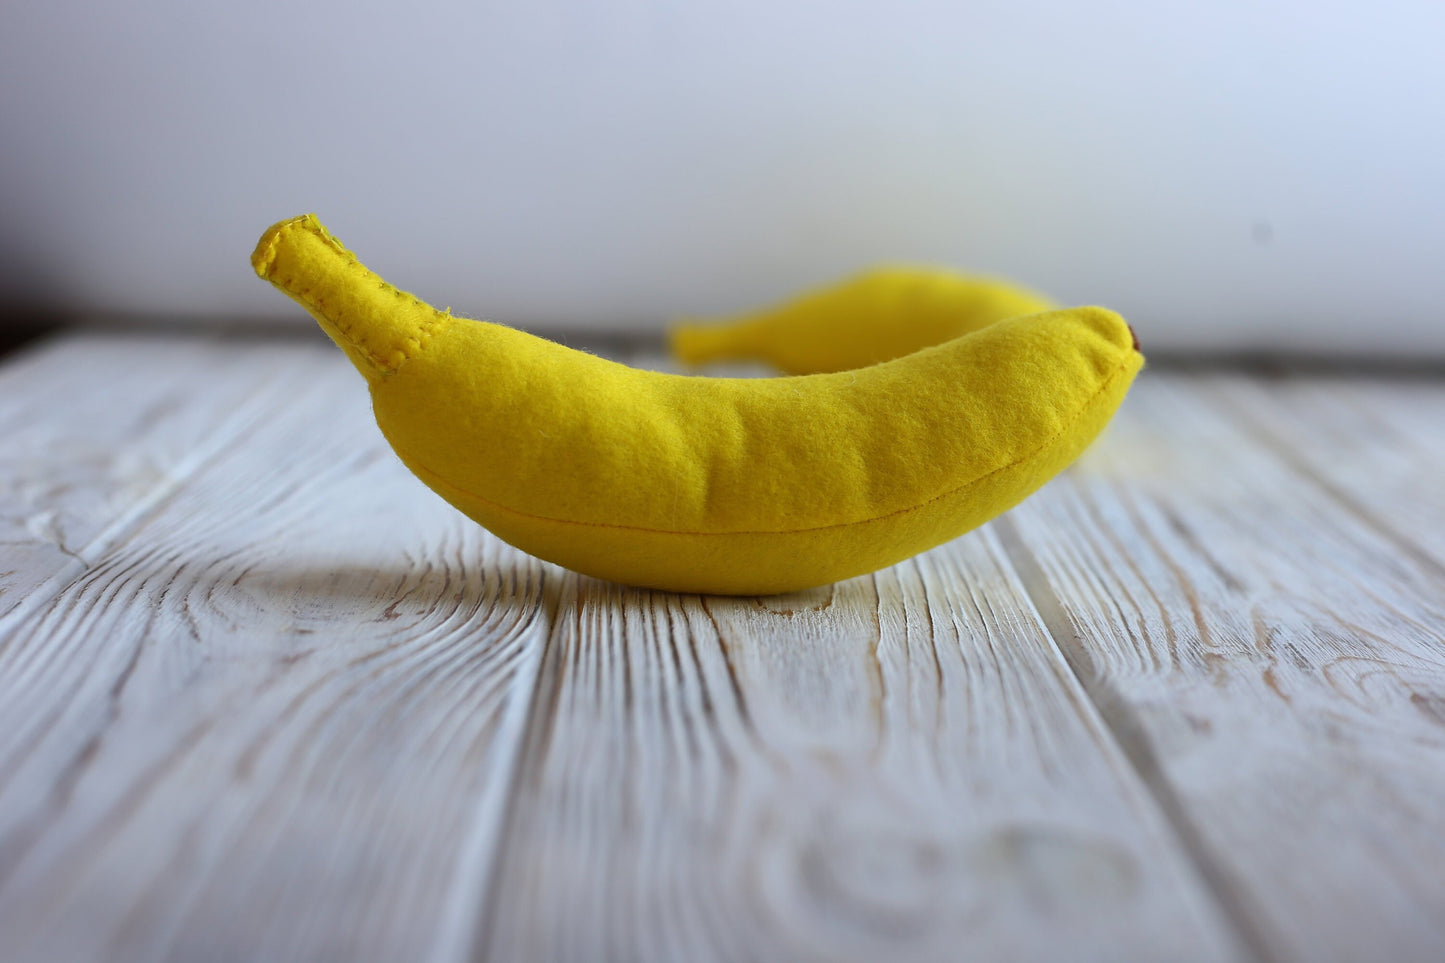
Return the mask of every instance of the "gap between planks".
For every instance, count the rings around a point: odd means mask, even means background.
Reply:
[[[512,740],[494,762],[508,789],[480,798],[470,817],[460,860],[439,925],[442,938],[433,946],[436,958],[459,959],[482,951],[487,931],[495,925],[503,896],[501,847],[527,816],[521,794],[524,772],[551,748],[562,693],[561,660],[568,642],[569,620],[590,603],[595,615],[603,606],[585,599],[596,587],[585,590],[575,575],[543,580],[545,625],[540,642],[528,649],[515,683],[524,695],[509,702],[500,723]],[[1252,954],[1261,960],[1293,955],[1271,949],[1276,945],[1238,904],[1242,896],[1229,896],[1231,886],[1191,817],[1150,745],[1148,729],[1126,706],[1128,700],[1098,680],[1099,672],[1081,643],[1036,554],[1011,518],[996,528],[1015,574],[1019,576],[1061,660],[1109,731],[1119,755],[1132,767],[1180,841],[1204,883]],[[135,517],[113,522],[109,545],[98,536],[89,544],[97,558],[125,544],[144,521],[163,511],[174,493],[185,486],[179,481],[146,508],[132,507]],[[878,680],[885,678],[877,646],[872,655]],[[187,479],[203,473],[205,460],[190,468]],[[740,711],[746,714],[745,703],[739,698]],[[675,624],[687,628],[684,617]]]
[[[596,620],[634,628],[621,630],[619,638],[624,639],[622,657],[617,651],[595,652],[598,642],[588,643],[587,629],[580,627],[569,632],[565,625],[559,625],[549,634],[545,668],[536,703],[530,716],[526,746],[526,768],[513,791],[516,796],[510,806],[503,857],[508,865],[495,868],[500,878],[509,879],[510,886],[490,885],[491,901],[484,910],[484,924],[477,930],[481,937],[475,948],[475,959],[485,959],[493,952],[502,957],[519,956],[550,956],[539,947],[550,947],[558,956],[567,957],[566,946],[577,952],[578,943],[569,943],[568,924],[572,922],[572,914],[564,911],[558,919],[558,929],[549,938],[539,927],[528,928],[523,916],[542,912],[542,919],[549,916],[534,905],[518,903],[517,889],[528,881],[515,876],[527,868],[538,873],[527,892],[543,903],[549,898],[562,899],[553,909],[564,907],[578,908],[576,903],[554,895],[562,880],[551,875],[548,865],[558,859],[557,855],[548,856],[548,843],[562,848],[557,852],[568,852],[566,813],[552,814],[563,821],[554,825],[546,822],[546,816],[539,817],[539,812],[554,804],[565,805],[568,793],[585,795],[585,791],[574,786],[568,789],[568,773],[558,770],[548,758],[560,747],[565,748],[587,730],[587,698],[595,697],[587,687],[620,688],[608,707],[596,706],[597,711],[608,711],[607,719],[616,719],[618,712],[624,721],[632,714],[645,712],[649,706],[661,721],[673,720],[662,728],[685,726],[687,734],[683,742],[694,745],[696,737],[693,733],[711,728],[720,715],[737,742],[726,742],[714,749],[723,760],[727,758],[731,792],[746,787],[746,780],[737,775],[737,765],[756,766],[761,749],[763,758],[771,755],[789,759],[789,750],[784,739],[782,748],[765,746],[768,736],[775,740],[788,735],[785,728],[781,732],[763,720],[751,719],[752,714],[742,697],[743,690],[753,691],[755,697],[761,697],[760,707],[769,704],[767,687],[759,688],[761,679],[755,674],[745,678],[740,689],[733,666],[733,642],[725,641],[724,636],[730,635],[747,641],[746,649],[773,648],[767,636],[780,628],[766,620],[751,619],[741,623],[736,614],[723,619],[721,629],[716,616],[712,617],[712,633],[703,622],[701,631],[688,625],[695,625],[694,603],[686,596],[664,606],[666,610],[678,609],[681,617],[668,616],[670,643],[676,681],[670,682],[670,688],[696,693],[682,699],[676,691],[648,693],[649,672],[663,671],[667,656],[647,655],[649,636],[661,630],[647,628],[647,622],[626,614],[634,607],[650,609],[662,603],[652,597],[657,594],[603,587],[594,583],[584,595],[578,587],[578,603],[581,607],[573,618],[580,620]],[[1112,755],[1120,761],[1121,768],[1135,778],[1129,757],[1100,717],[1089,693],[1082,689],[1058,648],[1058,643],[1049,639],[1045,629],[1042,639],[1029,638],[1029,633],[1015,641],[1001,639],[997,643],[1005,648],[1022,645],[1031,654],[1042,657],[1043,664],[1055,665],[1061,673],[1062,694],[1072,698],[1077,692],[1078,721],[1094,720],[1095,732],[1109,740],[1108,746],[1101,746],[1105,756]],[[1182,892],[1191,892],[1191,883],[1198,883],[1198,890],[1187,897],[1201,899],[1203,905],[1195,908],[1213,924],[1224,923],[1192,946],[1192,960],[1219,953],[1228,959],[1250,959],[1252,955],[1238,933],[1232,933],[1226,916],[1207,886],[1193,877],[1199,872],[1185,852],[1183,874],[1192,882],[1182,884]],[[911,587],[915,582],[914,567],[933,573],[933,565],[942,565],[954,574],[955,565],[962,565],[954,557],[961,552],[972,559],[966,571],[975,575],[974,567],[985,563],[977,557],[981,544],[989,544],[986,532],[962,539],[958,543],[901,565],[896,570],[909,572],[905,578]],[[874,680],[874,701],[891,691],[893,682],[898,682],[895,668],[886,673],[881,662],[880,647],[884,642],[881,637],[873,642],[866,660],[870,668],[858,670]],[[635,834],[640,824],[646,824],[649,811],[653,820],[668,821],[669,813],[665,809],[632,811],[626,809],[637,802],[621,802],[624,811],[618,811],[616,830]],[[999,596],[968,603],[959,598],[983,620],[985,609],[1001,606],[1005,612],[1012,610],[1008,577],[1004,575],[1003,581],[991,581]],[[708,912],[728,912],[728,901],[736,896],[733,886],[724,885],[720,892],[712,892],[712,888],[692,893],[692,897],[712,906]],[[1152,856],[1165,866],[1173,857],[1170,848],[1176,843],[1167,817],[1159,816],[1160,826],[1153,830],[1169,834],[1168,841],[1156,839],[1157,850],[1152,850]],[[866,588],[857,587],[869,580],[863,579],[832,587],[832,593],[841,593],[841,599],[849,599],[841,609],[848,613],[860,604],[867,608],[866,600],[853,599],[861,590],[866,597]],[[890,731],[894,723],[902,723],[902,729],[910,733],[906,720],[898,720],[880,713],[876,706],[879,746],[886,745],[898,737]],[[696,944],[688,944],[688,949],[703,956],[742,957],[749,960],[750,954],[741,950],[736,942],[711,947],[711,955]],[[760,618],[774,603],[806,613],[813,607],[805,598],[817,593],[802,593],[800,599],[758,600]],[[598,944],[595,951],[602,956],[636,957],[642,950],[632,944],[623,943],[620,947],[613,944]],[[750,600],[717,600],[710,602],[704,599],[700,605],[712,616],[716,606],[729,613],[741,607],[746,610]],[[945,700],[944,668],[939,662],[936,650],[932,656],[933,685],[938,686],[938,704],[941,711]],[[838,682],[847,677],[847,661],[852,657],[843,650],[851,647],[851,642],[835,638],[839,648],[836,656]],[[1116,933],[1110,950],[1124,957],[1130,957],[1129,940]],[[743,930],[751,931],[755,941],[768,922],[765,918],[747,918]],[[667,368],[668,364],[655,358],[643,356],[627,361],[642,366]],[[1139,789],[1144,800],[1131,802],[1126,808],[1139,805],[1158,807],[1148,787]],[[694,723],[686,722],[686,705],[695,700],[702,717]],[[1010,945],[1007,934],[993,933],[994,946],[1008,954]],[[1085,943],[1072,946],[1072,951],[1090,956],[1099,950],[1095,944]],[[578,765],[601,765],[590,758],[596,752],[605,752],[606,746],[599,745],[584,752],[589,761],[578,761]],[[954,623],[957,618],[946,605],[937,614],[947,623]],[[970,621],[971,631],[993,643],[991,632],[980,632],[981,626]],[[616,907],[617,912],[607,912],[607,917],[627,917],[625,901]],[[730,678],[731,685],[721,685],[709,696],[709,685],[717,685],[723,674]],[[1149,824],[1153,818],[1131,807],[1141,824]],[[626,844],[632,849],[639,846],[646,850],[646,836]],[[649,778],[679,778],[668,774],[668,765]],[[692,655],[678,662],[677,646],[688,649]],[[874,619],[883,618],[883,603],[876,599]],[[741,946],[751,946],[751,957],[759,954],[759,944],[744,941]],[[917,645],[889,635],[890,645]],[[618,869],[629,869],[622,878],[633,879],[637,868],[629,868],[625,864]],[[715,635],[720,643],[720,654],[710,655]],[[812,802],[823,816],[828,812],[823,801]],[[695,917],[700,924],[708,914],[682,914],[682,918]],[[868,838],[868,833],[862,833],[855,844],[862,847]],[[874,597],[878,594],[879,574],[870,581],[874,584]],[[685,770],[685,758],[693,748],[674,764]],[[776,957],[780,947],[764,941],[763,945],[771,948]],[[911,775],[899,780],[899,785],[909,785]],[[691,935],[701,939],[708,926]],[[629,783],[630,791],[636,792],[636,777]],[[715,925],[710,929],[715,939],[720,931]],[[1158,920],[1139,921],[1144,928]],[[645,918],[657,918],[656,912],[646,912]],[[969,659],[988,657],[983,654],[971,654]],[[718,875],[725,876],[725,866],[719,866]],[[826,621],[818,632],[829,632]],[[594,724],[601,727],[604,717],[598,717]],[[558,736],[558,729],[570,730],[566,735]],[[877,756],[871,756],[870,765],[877,765]],[[558,612],[562,620],[569,616],[567,612]],[[1134,943],[1134,957],[1139,953],[1139,946]],[[601,788],[594,796],[608,794]],[[673,866],[672,872],[684,872],[677,866]],[[899,626],[893,626],[892,633],[900,632]],[[957,678],[952,677],[951,685],[958,685]],[[868,782],[865,778],[860,787],[867,788]],[[633,915],[643,911],[633,906]],[[500,926],[506,933],[496,936]],[[743,625],[750,626],[749,632],[743,632]],[[815,932],[814,938],[828,938]],[[727,668],[727,672],[718,666],[718,661]],[[799,956],[813,958],[804,951]],[[682,886],[683,895],[688,891],[688,886]],[[890,684],[884,686],[884,678],[889,678]],[[704,668],[704,664],[713,664],[713,668]],[[666,954],[666,948],[654,952]],[[950,698],[957,698],[959,693],[952,693]],[[926,954],[919,959],[933,959]],[[552,793],[552,801],[548,801],[548,792]],[[614,932],[613,938],[623,938]],[[971,580],[965,575],[964,584]],[[624,709],[616,709],[619,702]],[[607,834],[604,826],[600,834]],[[678,638],[680,631],[685,641]],[[1137,933],[1129,938],[1140,938]],[[709,674],[715,675],[709,683]],[[1152,872],[1160,870],[1157,864]],[[591,580],[581,580],[582,585]],[[661,645],[660,637],[655,643]]]
[[[1228,878],[1159,763],[1147,732],[1125,699],[1109,685],[1051,587],[1038,561],[1007,513],[992,523],[1007,555],[1061,655],[1088,696],[1119,747],[1157,803],[1251,959],[1267,963],[1279,958],[1242,901],[1246,898]],[[1235,393],[1211,382],[1229,374],[1172,374],[1192,387],[1198,398],[1214,405],[1235,427],[1301,478],[1385,538],[1421,566],[1442,575],[1445,567],[1424,549],[1370,509],[1301,452],[1296,441],[1258,416],[1261,408],[1245,409]],[[1279,381],[1281,375],[1248,377],[1232,376],[1235,382],[1245,382],[1257,405],[1273,406],[1257,385],[1258,380]],[[1308,429],[1309,425],[1296,422],[1296,427]]]
[[[1423,568],[1445,578],[1445,562],[1412,538],[1402,526],[1390,520],[1361,495],[1359,488],[1336,479],[1312,451],[1321,450],[1341,460],[1352,455],[1332,445],[1320,430],[1316,419],[1293,414],[1275,395],[1288,389],[1298,377],[1282,376],[1244,381],[1236,376],[1229,378],[1229,384],[1210,383],[1196,375],[1189,379],[1199,395],[1280,459],[1293,471],[1333,498],[1341,507],[1394,544],[1397,549]],[[1420,451],[1419,442],[1440,444],[1444,430],[1438,424],[1432,437],[1415,440]],[[1255,402],[1254,407],[1246,408],[1232,388],[1239,388]],[[1292,432],[1304,432],[1310,443],[1302,444]],[[1439,470],[1437,464],[1421,466],[1424,471]],[[1394,494],[1376,491],[1377,495],[1387,498]],[[1275,388],[1273,393],[1260,384]]]
[[[299,390],[274,380],[263,390],[274,418],[252,420],[123,530],[83,573],[17,623],[0,650],[0,715],[8,720],[0,737],[0,875],[0,955],[9,959],[186,957],[207,946],[309,959],[346,945],[395,958],[416,958],[469,943],[468,914],[482,900],[462,859],[489,859],[519,742],[513,736],[534,685],[547,607],[532,595],[548,581],[540,564],[504,547],[424,493],[385,450],[364,406],[364,389],[341,357],[308,352]],[[393,779],[368,785],[372,753],[397,753],[387,767]],[[347,860],[381,860],[392,872],[351,874]],[[215,428],[230,412],[220,404],[186,430]],[[205,369],[190,371],[198,394],[221,389]],[[283,895],[305,882],[324,884],[299,902]],[[71,520],[77,530],[104,524],[82,510]],[[175,448],[156,438],[140,439],[154,454]],[[78,908],[87,912],[84,928],[62,922]],[[70,365],[76,390],[96,388]],[[251,357],[241,367],[268,371],[265,357]],[[463,854],[443,832],[471,841]],[[432,693],[420,709],[411,692]]]
[[[1143,378],[1108,440],[1003,521],[1010,552],[1075,671],[1192,849],[1245,940],[1265,959],[1354,959],[1374,950],[1401,959],[1424,959],[1440,937],[1445,890],[1436,870],[1442,818],[1414,801],[1440,796],[1445,715],[1432,708],[1445,681],[1438,575],[1395,547],[1396,534],[1364,523],[1276,448],[1200,397],[1213,381],[1169,375]],[[1416,456],[1401,465],[1439,462],[1439,428],[1416,437]],[[1363,475],[1354,490],[1411,494]],[[1361,450],[1353,439],[1333,446],[1336,456]]]
[[[1277,959],[1263,934],[1241,904],[1242,896],[1227,878],[1161,768],[1148,737],[1128,703],[1108,686],[1048,582],[1041,567],[1012,522],[1006,515],[993,523],[1000,541],[1062,659],[1067,664],[1120,751],[1148,789],[1183,849],[1187,852],[1200,879],[1218,907],[1248,959],[1265,963]]]

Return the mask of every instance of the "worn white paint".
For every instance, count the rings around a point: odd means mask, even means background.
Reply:
[[[179,337],[134,332],[112,336],[92,334],[59,338],[0,367],[0,474],[4,481],[0,503],[0,632],[18,607],[39,605],[123,538],[203,464],[223,450],[237,434],[274,415],[277,382],[306,382],[308,367],[322,362],[322,352],[276,342],[211,336]]]
[[[0,959],[20,960],[291,959],[443,959],[448,948],[470,944],[475,905],[486,898],[484,865],[502,819],[521,734],[549,621],[543,565],[500,544],[425,490],[391,455],[370,420],[364,384],[337,353],[292,347],[308,376],[269,383],[256,401],[266,409],[72,581],[0,635]],[[130,403],[77,373],[50,386],[124,408]],[[216,371],[196,365],[188,393],[199,401],[216,385]],[[181,427],[153,418],[135,442],[165,448],[153,437]],[[276,351],[254,354],[247,367],[260,380],[275,361]],[[96,344],[78,343],[57,356],[96,360]],[[229,412],[211,409],[212,428],[228,424]]]
[[[1261,378],[1238,374],[1202,377],[1200,386],[1216,403],[1232,411],[1258,439],[1328,490],[1350,511],[1395,538],[1402,552],[1426,556],[1426,562],[1445,574],[1445,497],[1440,494],[1445,474],[1445,391],[1441,391],[1438,376],[1420,372],[1360,377],[1338,373]]]
[[[1219,405],[1208,377],[1183,378],[1149,372],[1136,387],[1109,437],[1061,482],[1048,487],[1004,522],[1005,540],[1050,628],[1142,775],[1150,782],[1250,944],[1265,958],[1290,960],[1427,959],[1445,939],[1445,811],[1433,801],[1445,796],[1445,582],[1436,568],[1400,548],[1399,534],[1374,525],[1325,489],[1244,420],[1265,422],[1266,392],[1241,407]],[[1439,460],[1441,435],[1415,440],[1434,449],[1421,462]]]
[[[498,959],[696,959],[923,960],[982,959],[1230,959],[1232,938],[1153,800],[1113,742],[1052,644],[992,537],[981,533],[884,572],[815,591],[760,600],[694,597],[631,591],[581,579],[558,614],[537,719],[538,736],[519,783],[483,956]]]
[[[1406,467],[1442,463],[1439,385],[1146,373],[1109,433],[1075,469],[995,524],[879,574],[784,598],[723,599],[634,591],[566,573],[502,545],[436,499],[394,461],[369,419],[364,386],[338,355],[308,344],[153,347],[147,377],[96,378],[128,356],[127,343],[84,335],[0,368],[18,445],[0,461],[8,579],[27,600],[0,623],[0,957],[11,960],[233,957],[276,959],[872,959],[1327,960],[1429,958],[1445,936],[1445,816],[1445,617],[1434,545],[1420,526],[1439,512]],[[84,551],[58,564],[54,527],[27,521],[51,508]],[[1385,466],[1376,482],[1365,467],[1332,469],[1345,456]]]

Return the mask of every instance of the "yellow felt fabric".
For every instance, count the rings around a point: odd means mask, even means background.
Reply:
[[[1004,319],[1053,309],[1055,305],[1042,295],[1002,281],[972,277],[942,269],[900,265],[874,269],[832,286],[814,290],[769,308],[724,319],[685,319],[668,331],[673,357],[690,365],[736,360],[762,360],[788,375],[849,370],[900,357],[970,333]]]
[[[377,422],[403,462],[438,493],[510,544],[578,571],[626,583],[685,591],[739,594],[783,592],[876,570],[952,538],[1011,507],[1074,459],[1110,418],[1143,362],[1122,319],[1101,308],[1080,308],[1014,318],[890,362],[838,373],[764,379],[707,379],[634,370],[509,328],[439,313],[376,278],[308,216],[277,224],[263,237],[252,260],[256,270],[304,305],[368,378]]]

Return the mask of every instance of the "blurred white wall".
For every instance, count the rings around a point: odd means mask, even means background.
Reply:
[[[1188,0],[913,2],[734,0],[278,2],[9,0],[0,18],[0,304],[203,319],[300,314],[248,273],[249,249],[269,222],[312,210],[369,263],[397,283],[455,311],[556,330],[594,326],[657,329],[669,314],[745,308],[881,259],[917,259],[1017,277],[1066,301],[1110,304],[1131,317],[1148,347],[1445,354],[1445,5],[1437,0]]]

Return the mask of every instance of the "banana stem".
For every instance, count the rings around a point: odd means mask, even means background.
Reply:
[[[369,381],[377,381],[392,374],[424,350],[428,342],[450,322],[451,316],[392,286],[364,266],[310,214],[280,222],[264,232],[251,258],[254,271],[303,306]]]

